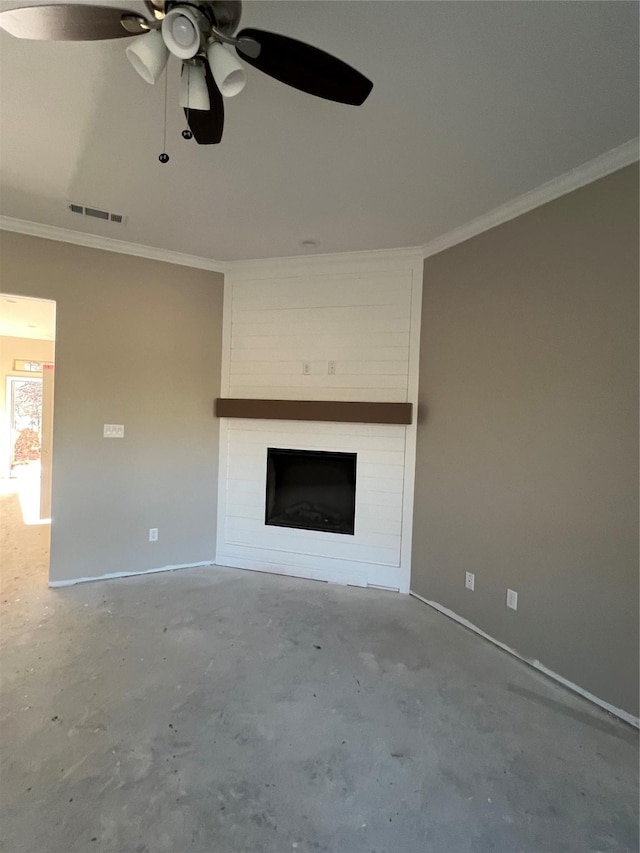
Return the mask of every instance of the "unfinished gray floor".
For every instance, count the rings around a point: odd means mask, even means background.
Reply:
[[[637,733],[412,598],[227,569],[205,568],[49,590],[24,574],[4,579],[2,602],[2,791],[1,850],[6,853],[265,853],[328,851],[335,853],[528,853],[638,850]]]

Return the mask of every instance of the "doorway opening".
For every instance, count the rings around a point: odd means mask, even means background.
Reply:
[[[18,477],[21,466],[41,461],[42,421],[42,378],[10,376],[7,379],[7,400],[9,408],[9,427],[10,477]]]
[[[55,302],[0,292],[0,510],[3,519],[0,548],[3,554],[2,583],[4,591],[10,593],[11,584],[35,583],[39,585],[48,581],[49,563],[53,445],[53,413],[55,362]]]

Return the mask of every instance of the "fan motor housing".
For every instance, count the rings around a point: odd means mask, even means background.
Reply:
[[[192,6],[207,16],[212,23],[225,35],[231,35],[237,28],[240,22],[242,11],[242,5],[241,0],[198,0],[198,2],[180,2],[180,0],[168,0],[162,4],[154,3],[155,6],[162,6],[161,10],[166,14],[175,6]]]

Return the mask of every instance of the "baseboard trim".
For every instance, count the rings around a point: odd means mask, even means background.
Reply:
[[[211,566],[215,565],[214,561],[202,561],[194,563],[170,565],[141,571],[108,573],[100,576],[91,576],[48,582],[49,588],[59,588],[84,583],[144,575],[183,569]]]
[[[487,633],[463,617],[436,602],[427,599],[412,591],[410,595],[497,646],[503,650],[557,682],[630,725],[640,729],[640,719],[625,711],[610,704],[553,671],[549,669],[537,660],[524,657],[516,651]]]

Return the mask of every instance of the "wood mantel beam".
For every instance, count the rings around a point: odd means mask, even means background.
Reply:
[[[219,417],[234,418],[343,422],[381,424],[397,424],[406,425],[412,422],[412,403],[339,401],[276,400],[262,399],[217,398],[215,405],[215,415]]]

